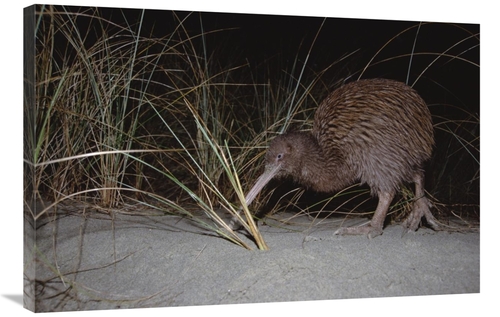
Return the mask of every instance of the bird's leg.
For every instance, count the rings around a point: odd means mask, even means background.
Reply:
[[[403,226],[410,231],[416,231],[420,223],[422,217],[425,217],[426,221],[434,230],[439,228],[438,222],[432,214],[429,208],[431,205],[427,198],[425,197],[424,188],[423,174],[421,172],[416,174],[414,179],[415,185],[415,200],[413,203],[413,210],[403,223]]]
[[[394,196],[394,192],[379,192],[379,201],[375,212],[369,225],[360,227],[346,227],[338,229],[334,234],[341,235],[366,235],[370,238],[377,236],[382,234],[383,230],[383,225],[391,202]]]

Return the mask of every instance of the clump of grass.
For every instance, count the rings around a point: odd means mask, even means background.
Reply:
[[[235,204],[243,195],[238,173],[240,168],[232,158],[238,150],[238,134],[228,122],[234,119],[234,113],[225,111],[229,96],[225,91],[232,84],[225,81],[232,69],[211,71],[206,53],[198,53],[195,40],[208,35],[203,33],[192,35],[182,26],[185,19],[178,18],[178,27],[173,33],[161,38],[141,36],[144,11],[138,11],[137,23],[120,26],[103,17],[98,9],[80,9],[37,5],[36,30],[36,101],[32,119],[27,125],[29,131],[26,142],[32,150],[32,156],[25,159],[25,165],[34,167],[32,175],[26,174],[27,182],[32,181],[32,192],[38,197],[48,199],[53,203],[42,211],[32,211],[32,217],[36,220],[45,215],[47,210],[65,200],[72,198],[90,202],[104,212],[112,212],[131,199],[140,204],[191,218],[204,227],[246,248],[251,247],[229,229],[216,210],[223,209],[232,214],[235,210]],[[267,248],[256,227],[249,226],[250,231],[260,249]],[[154,184],[166,181],[173,189],[159,194]],[[192,211],[193,205],[201,209],[205,217]]]
[[[34,177],[34,188],[47,194],[55,202],[70,194],[81,193],[83,198],[91,191],[101,207],[116,207],[122,200],[120,189],[124,186],[124,177],[131,167],[131,161],[123,152],[130,151],[142,143],[137,134],[144,116],[143,105],[147,95],[147,87],[153,84],[145,67],[152,61],[137,56],[137,51],[151,49],[153,43],[131,36],[136,29],[122,29],[116,32],[130,35],[119,38],[110,35],[105,27],[95,34],[86,33],[80,29],[81,23],[94,19],[100,20],[92,10],[81,12],[55,11],[53,7],[41,7],[37,19],[36,93],[37,99],[35,107],[36,117],[33,145],[34,155],[32,162],[37,168]],[[68,46],[59,46],[61,42]]]

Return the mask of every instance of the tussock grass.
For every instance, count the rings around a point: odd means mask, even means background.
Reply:
[[[244,159],[229,151],[239,152],[240,136],[246,132],[232,122],[236,113],[223,111],[229,104],[228,86],[241,84],[227,82],[229,74],[236,68],[211,70],[206,52],[198,52],[195,40],[208,34],[190,35],[183,27],[183,20],[178,19],[178,29],[163,38],[140,37],[144,11],[140,15],[136,24],[121,27],[100,16],[98,10],[40,6],[36,23],[36,102],[32,121],[27,124],[26,142],[32,156],[25,159],[25,165],[33,167],[33,173],[26,173],[26,196],[35,195],[37,199],[47,198],[53,203],[42,211],[32,210],[32,217],[37,220],[55,205],[70,198],[90,202],[103,211],[114,212],[131,199],[147,206],[153,206],[167,213],[180,214],[191,218],[204,227],[246,248],[251,247],[229,229],[216,210],[223,209],[232,214],[244,194],[238,174]],[[267,248],[256,227],[249,228],[259,248]],[[93,22],[100,27],[96,31],[81,26]],[[167,183],[168,188],[162,191],[154,187],[159,183]],[[193,206],[203,211],[205,218],[194,212]]]

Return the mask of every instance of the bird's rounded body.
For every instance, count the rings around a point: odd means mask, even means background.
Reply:
[[[369,185],[373,193],[397,189],[401,183],[413,181],[415,170],[421,169],[423,162],[430,158],[434,144],[433,129],[431,115],[426,104],[416,91],[404,84],[396,81],[382,79],[360,80],[350,83],[336,90],[321,103],[316,112],[314,120],[313,134],[318,141],[319,146],[323,149],[326,158],[333,155],[341,155],[353,177]]]

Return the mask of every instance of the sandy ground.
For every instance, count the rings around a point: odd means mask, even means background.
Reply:
[[[476,293],[480,291],[479,232],[460,233],[436,232],[425,228],[402,236],[403,228],[394,224],[386,228],[383,235],[370,240],[363,236],[334,236],[333,232],[341,225],[341,220],[329,220],[311,225],[311,219],[303,217],[294,218],[293,224],[282,225],[276,221],[259,227],[270,250],[260,251],[248,240],[255,250],[249,251],[197,226],[188,220],[172,216],[136,216],[117,214],[113,222],[107,214],[87,213],[85,217],[80,214],[58,216],[57,220],[39,222],[37,233],[38,259],[36,266],[37,284],[37,311],[62,311],[131,308],[301,301],[336,299]],[[342,225],[354,225],[367,221],[362,219],[354,219]],[[281,218],[290,216],[282,213]]]

